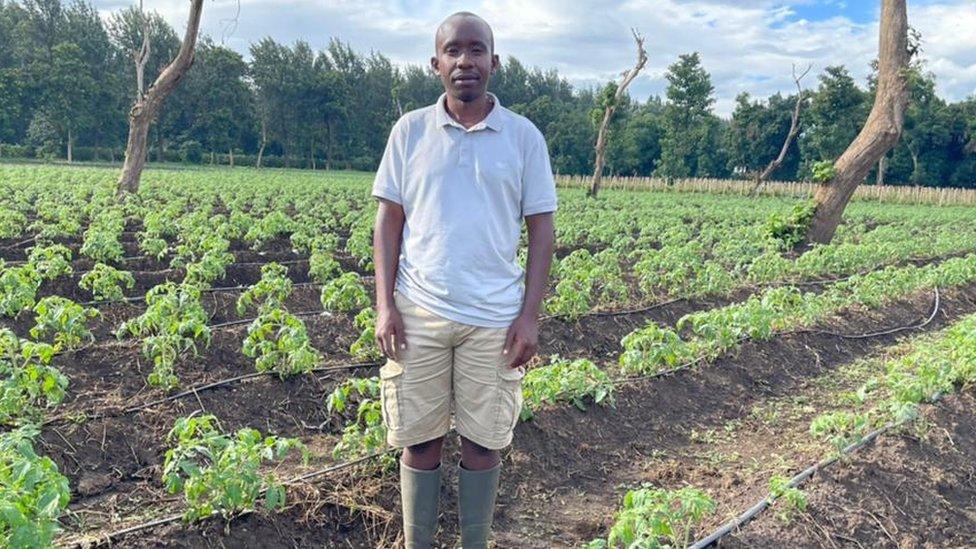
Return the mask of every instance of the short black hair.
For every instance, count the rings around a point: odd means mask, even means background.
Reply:
[[[460,11],[452,14],[445,18],[438,27],[435,36],[435,54],[437,51],[437,46],[444,29],[448,24],[458,19],[472,19],[482,24],[487,29],[489,41],[488,47],[491,53],[494,54],[494,41],[492,28],[483,18],[472,12],[466,11]]]

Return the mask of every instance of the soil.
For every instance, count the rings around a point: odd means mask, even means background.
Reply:
[[[554,407],[517,426],[514,443],[507,451],[493,534],[498,547],[571,547],[605,534],[625,490],[646,481],[670,488],[692,484],[722,495],[719,509],[726,513],[746,507],[765,492],[766,468],[749,475],[706,456],[710,452],[739,452],[738,460],[765,461],[784,451],[791,432],[804,430],[802,416],[777,426],[773,438],[750,414],[756,408],[795,394],[817,394],[810,382],[897,341],[906,333],[861,340],[806,332],[744,344],[736,354],[688,372],[619,386],[614,407],[591,406],[585,413],[569,406]],[[66,535],[113,531],[124,525],[181,511],[181,500],[162,491],[159,475],[173,419],[196,413],[215,413],[227,431],[247,426],[283,436],[298,436],[321,455],[328,455],[342,426],[326,417],[324,398],[339,382],[351,376],[375,375],[375,367],[280,379],[268,375],[205,391],[128,415],[120,410],[166,396],[144,382],[151,368],[134,341],[109,342],[118,323],[141,313],[145,305],[139,301],[99,305],[102,316],[91,324],[98,344],[56,357],[56,364],[71,380],[68,397],[41,432],[39,451],[51,457],[69,479],[73,497],[65,520]],[[290,508],[281,514],[254,513],[228,520],[211,520],[197,525],[169,524],[120,538],[113,543],[126,547],[271,547],[294,546],[354,547],[395,545],[399,535],[397,476],[371,468],[350,474],[349,470],[289,489]],[[541,325],[538,364],[548,354],[589,358],[602,365],[616,362],[622,336],[652,320],[670,326],[687,313],[739,301],[756,289],[743,289],[724,299],[681,300],[636,314],[545,320]],[[254,372],[253,360],[240,352],[247,324],[214,329],[211,344],[176,367],[184,388]],[[931,311],[931,295],[922,294],[890,304],[880,311],[848,311],[821,327],[852,334],[917,322]],[[250,285],[258,280],[263,261],[287,261],[293,282],[308,282],[307,263],[290,250],[290,242],[282,238],[265,247],[279,252],[252,251],[240,242],[233,245],[237,259],[218,286]],[[303,316],[314,342],[329,365],[353,362],[346,351],[357,336],[351,314]],[[445,457],[440,544],[451,547],[456,536],[456,457]],[[129,295],[136,295],[167,279],[179,280],[182,273],[157,260],[124,261],[138,282]],[[943,294],[942,309],[925,331],[935,330],[963,314],[976,312],[975,285]],[[213,325],[240,319],[234,308],[240,291],[207,292],[202,300]],[[92,298],[77,286],[79,272],[91,267],[90,260],[75,260],[75,275],[42,286],[40,295],[62,295],[81,302]],[[298,286],[285,306],[292,311],[319,311],[318,286]],[[815,457],[816,449],[793,445],[792,461],[805,464]],[[34,322],[25,317],[1,322],[24,336]],[[729,424],[737,434],[732,440],[708,442],[712,432],[727,433]],[[135,255],[133,231],[124,236],[127,254]],[[457,442],[452,436],[444,456],[458,456]],[[341,258],[344,270],[356,267],[354,258]],[[719,516],[702,526],[703,530],[722,522]],[[313,465],[328,465],[330,458],[319,458]]]
[[[790,394],[810,378],[821,375],[897,340],[897,334],[868,340],[845,339],[822,334],[795,334],[766,342],[745,344],[736,356],[725,358],[698,370],[619,388],[615,407],[592,407],[585,413],[566,406],[540,412],[533,421],[518,425],[514,444],[506,454],[506,467],[495,520],[495,540],[499,547],[574,547],[604,533],[625,489],[649,481],[675,488],[690,483],[718,493],[743,482],[687,456],[696,445],[693,433],[719,429],[730,422],[746,418],[753,406]],[[124,431],[150,434],[138,443],[148,455],[137,461],[120,450],[117,458],[93,456],[86,487],[126,462],[133,481],[151,485],[165,445],[157,442],[169,425],[165,422],[153,423],[153,417],[172,418],[202,408],[228,418],[228,427],[247,424],[247,418],[267,417],[265,424],[253,426],[291,436],[307,436],[307,427],[297,427],[296,418],[321,418],[321,398],[326,390],[299,382],[283,386],[276,380],[266,379],[229,389],[200,393],[200,401],[189,400],[136,415]],[[282,533],[260,539],[272,544],[309,543],[340,547],[340,529],[327,532],[317,520],[301,521],[298,508],[279,520],[253,515],[232,521],[228,535],[213,523],[201,526],[170,526],[149,536],[144,532],[119,541],[124,546],[143,546],[163,532],[171,546],[214,546],[256,539],[243,537],[274,528]],[[830,324],[830,329],[847,333],[864,332],[893,325],[915,323],[931,309],[931,295],[920,295],[871,314],[853,310]],[[446,457],[440,541],[449,547],[456,533],[455,464]],[[943,308],[927,329],[934,330],[962,314],[976,311],[976,286],[943,295]],[[395,513],[397,498],[395,478],[366,477],[353,482],[367,486],[379,485],[373,503],[384,502],[382,508]],[[366,529],[363,522],[348,527],[359,536],[353,546],[378,545],[392,541],[399,518],[394,516],[388,529]],[[755,482],[726,505],[731,508],[761,496],[765,486]],[[341,503],[333,502],[313,513],[315,519],[331,513],[348,513]],[[611,323],[617,342],[630,328],[627,323]],[[73,488],[80,490],[82,477],[72,473]],[[98,437],[90,433],[77,435],[80,443]],[[446,455],[457,455],[456,443],[450,442]],[[365,520],[374,516],[359,512],[348,516]],[[45,432],[45,440],[57,447],[57,438]],[[113,495],[133,490],[123,483]],[[770,451],[769,447],[755,450],[758,456]],[[675,456],[671,461],[656,459],[661,456]],[[282,403],[286,395],[295,402]],[[71,459],[63,455],[58,464]],[[150,485],[140,489],[149,494]]]
[[[973,421],[973,411],[976,406],[976,392],[971,389],[947,398],[938,405],[927,408],[920,424],[882,437],[844,462],[827,468],[802,487],[808,498],[808,508],[787,525],[768,512],[721,543],[721,547],[972,547],[976,533],[976,467],[972,464],[976,451],[976,425]]]

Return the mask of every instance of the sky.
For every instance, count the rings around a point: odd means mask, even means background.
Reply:
[[[743,90],[756,97],[793,92],[792,66],[813,68],[802,84],[812,89],[824,67],[843,63],[863,87],[877,51],[880,0],[523,0],[466,1],[417,0],[205,0],[201,31],[249,58],[248,47],[267,35],[286,45],[303,38],[316,50],[324,49],[334,36],[362,53],[380,52],[399,65],[428,63],[433,51],[433,34],[446,15],[463,10],[480,14],[493,28],[496,52],[503,61],[511,54],[528,67],[553,68],[577,87],[593,87],[616,79],[636,61],[636,46],[630,28],[636,28],[644,37],[649,63],[627,91],[639,101],[665,93],[665,70],[680,54],[698,51],[715,87],[715,113],[727,117],[733,109],[735,97]],[[976,94],[976,0],[908,0],[909,24],[922,33],[922,57],[936,78],[938,93],[952,102]],[[145,9],[157,11],[183,36],[189,4],[188,0],[144,0]],[[96,0],[92,2],[104,17],[138,1]]]

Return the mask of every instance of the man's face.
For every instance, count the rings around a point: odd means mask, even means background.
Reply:
[[[431,66],[441,79],[446,92],[462,102],[470,102],[485,94],[491,72],[499,65],[498,56],[491,51],[491,39],[484,24],[472,19],[457,19],[450,22],[443,28],[436,45],[436,56],[431,58]]]

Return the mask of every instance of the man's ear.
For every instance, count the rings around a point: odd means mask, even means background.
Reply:
[[[430,60],[430,71],[436,75],[439,75],[439,71],[438,66],[439,65],[438,60],[436,56],[432,56]]]
[[[492,68],[491,70],[493,73],[497,71],[500,67],[500,59],[498,55],[497,54],[493,54],[492,63]]]

